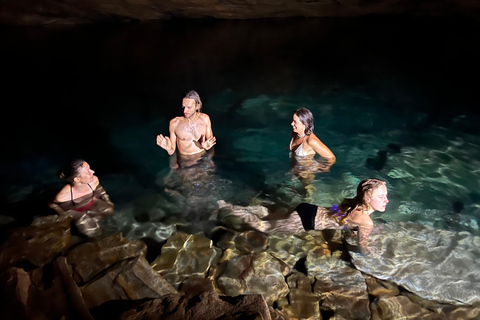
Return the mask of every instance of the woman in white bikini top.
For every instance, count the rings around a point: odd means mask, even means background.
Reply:
[[[300,108],[295,111],[293,115],[293,120],[291,124],[293,129],[292,136],[290,143],[289,150],[295,154],[295,156],[301,156],[301,157],[313,155],[317,153],[322,157],[329,160],[330,164],[334,163],[336,159],[332,151],[324,144],[323,144],[313,132],[314,126],[313,121],[314,121],[312,113],[307,108]]]

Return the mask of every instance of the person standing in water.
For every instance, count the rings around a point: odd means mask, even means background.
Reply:
[[[216,139],[213,135],[210,118],[207,114],[201,112],[202,103],[198,93],[192,90],[186,94],[182,101],[183,116],[176,117],[170,121],[169,128],[170,136],[164,136],[161,134],[157,136],[156,141],[157,145],[166,150],[169,155],[174,155],[177,146],[180,155],[192,155],[202,153],[212,148],[216,143]]]
[[[314,128],[314,118],[312,113],[306,108],[298,108],[293,114],[293,118],[291,124],[293,130],[292,133],[292,138],[290,142],[289,149],[296,157],[302,157],[313,156],[318,153],[323,158],[327,159],[332,166],[336,159],[332,151],[323,143],[320,140],[313,132]]]
[[[110,198],[104,189],[100,184],[98,177],[94,175],[94,172],[86,161],[82,159],[77,159],[68,163],[61,168],[57,174],[59,178],[68,182],[60,191],[49,205],[50,208],[55,210],[60,215],[66,215],[71,216],[79,232],[90,237],[98,236],[101,232],[98,222],[101,218],[113,213],[114,204],[110,200]]]
[[[297,176],[304,186],[307,198],[311,198],[315,190],[311,184],[318,172],[328,172],[330,168],[335,162],[336,158],[332,151],[313,133],[314,127],[314,117],[310,110],[306,108],[299,108],[293,113],[291,125],[293,130],[289,148],[290,152],[292,172]],[[321,157],[315,157],[317,153]]]

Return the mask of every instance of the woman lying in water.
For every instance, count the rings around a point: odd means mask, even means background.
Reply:
[[[98,235],[101,231],[98,222],[103,217],[112,214],[114,205],[110,200],[106,192],[100,184],[97,176],[95,176],[88,163],[80,158],[65,165],[58,173],[59,178],[64,179],[67,183],[60,191],[48,206],[53,209],[60,215],[67,215],[71,216],[79,232],[90,237]]]
[[[361,252],[367,252],[368,240],[374,225],[370,215],[376,211],[384,212],[388,203],[386,182],[381,180],[372,178],[363,181],[358,185],[356,196],[352,199],[345,199],[339,206],[335,205],[331,208],[326,208],[304,203],[298,205],[296,209],[287,219],[277,220],[262,220],[257,216],[251,213],[242,212],[242,217],[249,225],[258,230],[271,234],[294,234],[307,230],[341,229],[348,228],[352,230],[357,230],[359,244]]]

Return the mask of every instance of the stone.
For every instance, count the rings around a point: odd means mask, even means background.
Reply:
[[[271,320],[272,318],[268,307],[262,295],[242,295],[234,297],[224,296],[211,292],[193,296],[186,296],[170,294],[166,295],[161,298],[146,302],[132,309],[125,312],[121,315],[120,320],[158,319],[167,320],[205,320],[226,319],[233,320],[254,319]]]
[[[13,231],[9,237],[0,248],[0,270],[4,270],[11,266],[15,266],[24,262],[28,262],[38,267],[42,267],[51,262],[58,254],[67,250],[71,246],[70,218],[56,215],[37,218],[30,226],[18,228]]]
[[[180,286],[179,291],[187,295],[198,295],[205,292],[215,292],[215,286],[212,278],[208,277],[207,278],[197,275],[193,275],[188,277],[182,282]]]
[[[281,298],[278,304],[281,311],[290,319],[321,320],[322,318],[319,307],[319,299],[312,291],[312,280],[302,273],[296,272],[287,277],[287,281],[290,291],[286,298]]]
[[[241,294],[262,294],[265,298],[268,305],[272,305],[278,299],[287,295],[289,290],[284,277],[289,273],[289,269],[287,265],[265,252],[254,253],[236,256],[225,262],[224,268],[218,275],[216,279],[217,284],[222,293],[231,296],[235,296]]]
[[[418,304],[411,301],[408,297],[402,296],[381,296],[372,303],[372,320],[393,319],[421,319],[434,320],[447,319],[440,315],[423,308]]]
[[[400,292],[397,286],[387,281],[383,281],[370,276],[364,274],[365,281],[367,285],[368,291],[369,294],[375,296],[385,296],[383,295],[391,296],[395,296],[400,294]]]
[[[8,279],[5,283],[5,287],[0,304],[0,318],[5,319],[60,319],[64,318],[71,319],[94,320],[83,302],[82,296],[72,277],[68,266],[65,257],[59,257],[51,264],[42,268],[38,268],[28,272],[19,268],[10,268],[4,276]]]
[[[272,235],[268,237],[268,253],[287,264],[289,268],[293,268],[299,260],[306,257],[309,253],[314,252],[321,255],[329,255],[331,254],[321,232],[313,230],[295,235]]]
[[[167,294],[178,293],[167,281],[151,268],[149,264],[143,256],[136,257],[120,261],[108,269],[103,276],[98,276],[80,288],[88,309],[99,306],[107,302],[121,300],[132,300],[155,299]]]
[[[350,252],[353,263],[358,270],[380,279],[390,281],[412,292],[425,299],[456,305],[470,305],[480,302],[480,276],[478,272],[480,265],[478,258],[480,254],[480,237],[472,235],[466,232],[456,232],[438,229],[409,222],[397,222],[383,225],[375,228],[370,236],[369,247],[370,253],[366,255]]]
[[[370,319],[369,299],[366,284],[361,272],[348,266],[346,262],[333,257],[311,255],[307,256],[306,265],[308,272],[308,276],[315,276],[314,292],[320,299],[320,308],[324,310],[328,310],[345,319]]]
[[[214,247],[212,240],[199,235],[192,235],[181,232],[177,232],[167,239],[167,243],[161,248],[161,253],[151,264],[154,270],[158,272],[171,284],[176,288],[190,275],[198,275],[205,277],[212,266],[216,265],[221,255],[221,249]]]
[[[74,278],[78,283],[84,283],[88,281],[104,270],[117,263],[123,260],[139,256],[145,256],[146,252],[146,246],[143,242],[130,240],[124,238],[120,233],[92,242],[81,244],[71,250],[67,255],[67,262],[73,266]]]
[[[7,24],[23,25],[56,24],[66,24],[99,22],[112,20],[125,21],[131,20],[146,21],[155,19],[186,18],[248,19],[294,17],[349,17],[379,14],[413,14],[417,16],[463,14],[474,17],[479,8],[478,1],[457,1],[413,2],[409,1],[401,2],[390,0],[367,2],[359,0],[338,2],[333,0],[260,0],[247,2],[243,1],[179,0],[130,0],[126,2],[119,0],[102,1],[85,3],[79,0],[53,2],[45,1],[22,1],[21,5],[9,2],[2,3],[1,8],[0,22]]]

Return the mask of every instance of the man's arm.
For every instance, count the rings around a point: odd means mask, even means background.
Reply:
[[[207,114],[203,114],[203,118],[206,124],[206,132],[201,144],[204,149],[207,150],[211,149],[216,143],[216,139],[213,135],[213,132],[210,119],[208,115]]]
[[[178,124],[178,122],[176,118],[175,118],[170,121],[169,127],[170,137],[161,135],[162,134],[158,135],[156,141],[157,141],[157,145],[166,150],[169,155],[171,155],[175,153],[176,147],[176,142],[177,138],[175,132],[176,127]]]

